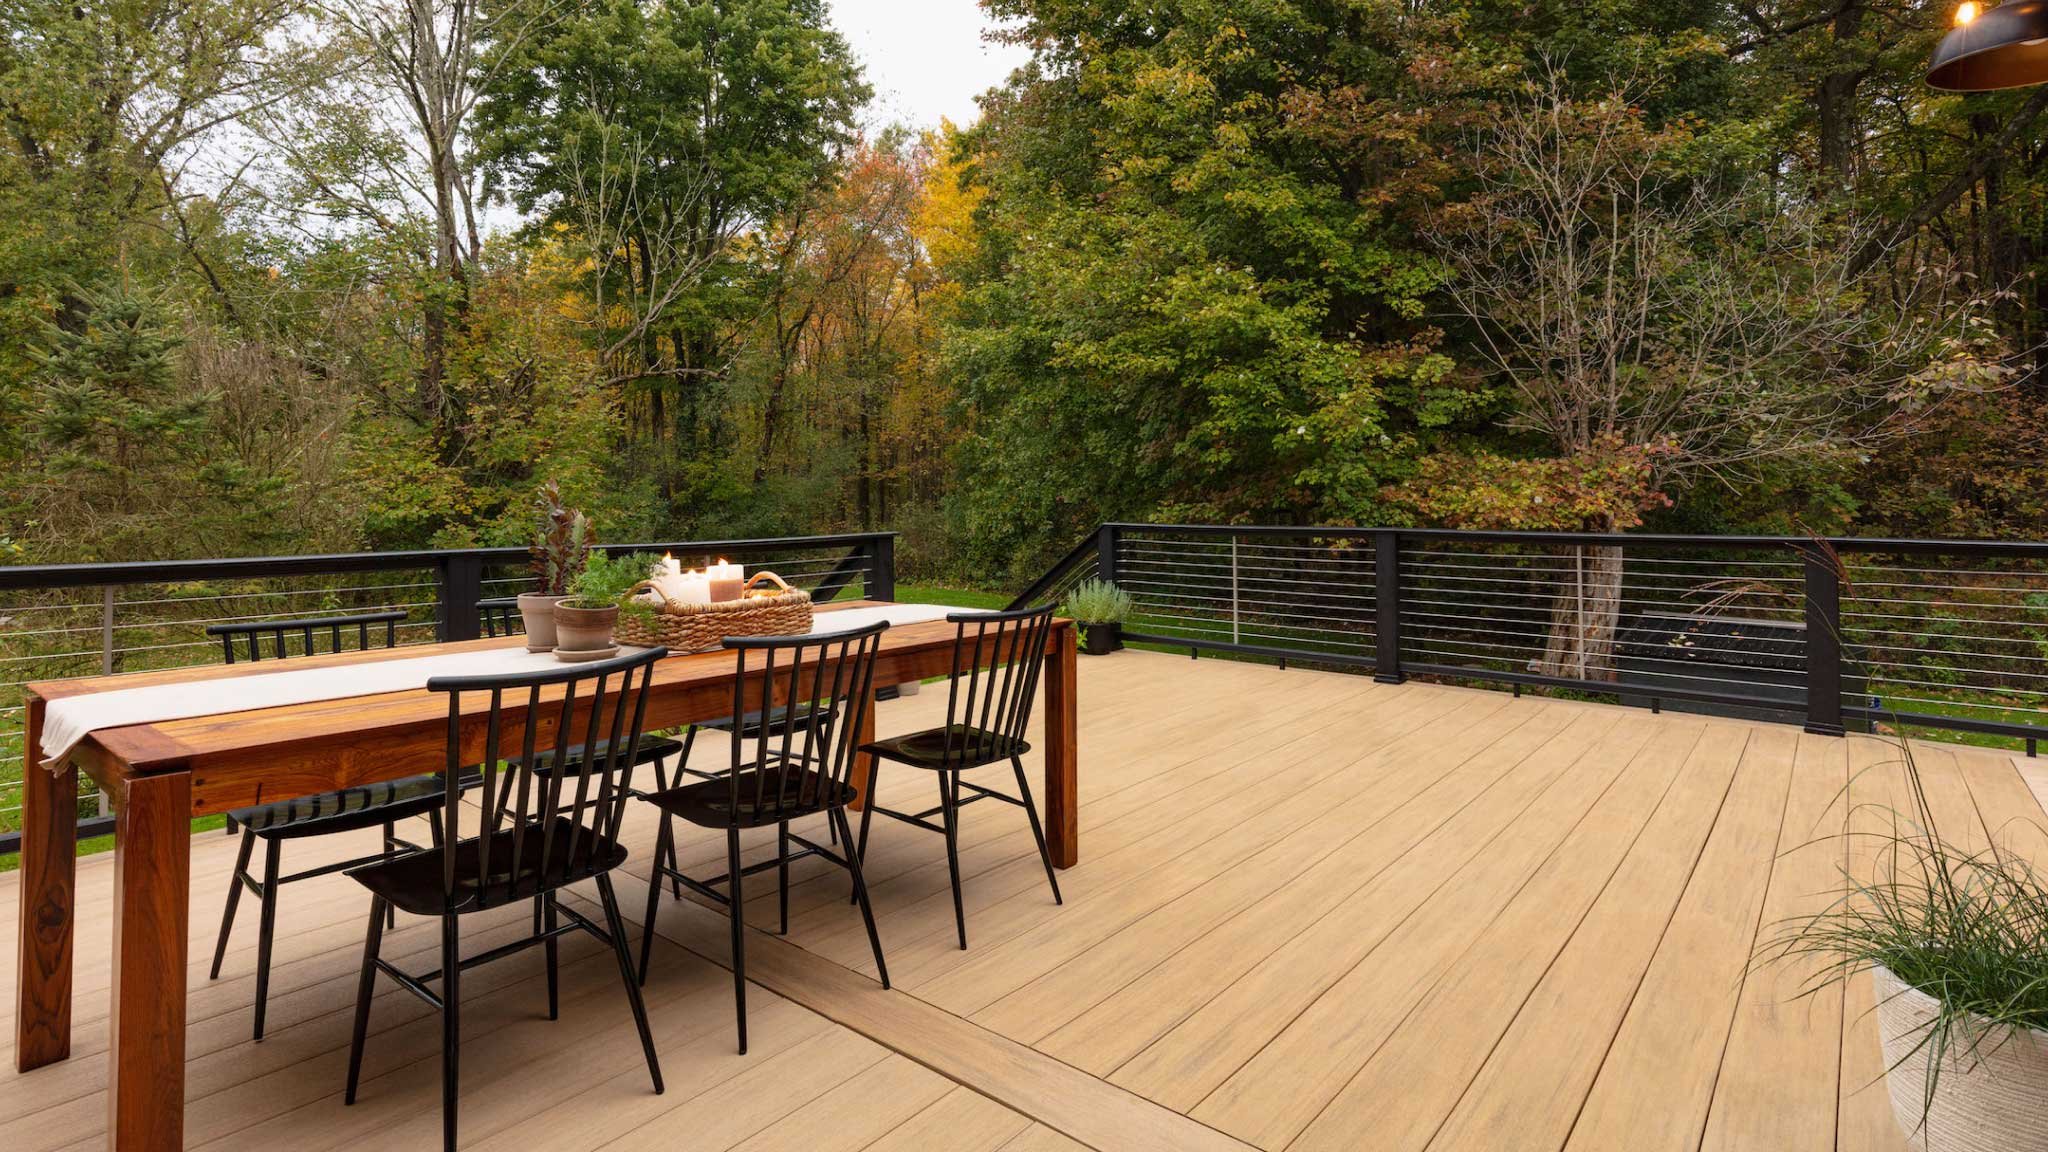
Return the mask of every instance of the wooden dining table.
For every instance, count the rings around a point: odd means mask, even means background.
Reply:
[[[108,1098],[110,1147],[122,1150],[180,1148],[183,1126],[191,820],[241,807],[442,770],[447,760],[447,696],[422,689],[246,711],[232,711],[234,679],[297,669],[524,645],[523,636],[296,658],[285,668],[267,663],[198,667],[27,684],[16,1047],[16,1066],[23,1072],[69,1058],[71,1031],[78,772],[83,771],[107,794],[116,814]],[[58,772],[36,767],[44,708],[51,701],[160,683],[220,682],[222,714],[96,730],[79,743]],[[1060,620],[1050,633],[1042,673],[1045,824],[1054,864],[1065,869],[1078,860],[1076,635],[1071,622]],[[656,666],[646,707],[649,731],[714,719],[732,712],[736,657],[728,651],[667,658]],[[879,690],[954,672],[954,625],[932,621],[891,627],[882,637],[873,684]],[[872,739],[874,709],[868,708],[862,739]],[[819,610],[880,606],[861,600]],[[489,701],[475,693],[479,713]]]

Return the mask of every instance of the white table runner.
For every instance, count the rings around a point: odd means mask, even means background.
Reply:
[[[550,653],[531,653],[518,646],[477,651],[380,660],[314,669],[295,669],[241,677],[110,690],[51,701],[45,708],[40,743],[43,766],[57,772],[78,742],[95,730],[422,689],[433,677],[503,674],[549,670],[563,667]],[[936,620],[957,609],[921,603],[819,612],[813,622],[813,635],[858,628],[879,620],[901,625]]]

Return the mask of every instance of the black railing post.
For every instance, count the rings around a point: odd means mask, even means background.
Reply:
[[[1830,557],[1809,552],[1804,556],[1806,732],[1839,736],[1845,733],[1841,696],[1842,662],[1839,597],[1840,589],[1839,575]]]
[[[478,602],[482,597],[483,558],[475,553],[451,552],[438,557],[436,568],[439,606],[437,636],[443,642],[478,639],[482,633]]]
[[[1103,524],[1098,529],[1096,537],[1097,567],[1097,578],[1112,584],[1118,583],[1119,577],[1117,559],[1117,552],[1120,539],[1119,527],[1112,524]]]
[[[866,599],[893,602],[896,598],[895,534],[883,534],[877,536],[867,544],[869,567],[866,576]]]
[[[1400,534],[1395,531],[1382,531],[1374,533],[1375,620],[1375,681],[1397,685],[1406,679],[1401,666],[1400,631],[1401,584],[1400,577]]]

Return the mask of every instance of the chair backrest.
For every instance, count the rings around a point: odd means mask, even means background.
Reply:
[[[889,627],[886,621],[855,630],[793,637],[732,637],[723,643],[738,654],[732,713],[737,718],[757,713],[763,718],[750,736],[745,724],[734,725],[729,811],[735,824],[750,816],[756,824],[815,812],[848,783],[872,693],[874,668],[882,634]],[[749,767],[793,770],[750,772]]]
[[[1025,740],[1056,607],[1049,605],[995,613],[954,613],[945,618],[957,626],[949,691],[943,766],[949,768],[972,767],[1011,755]]]
[[[251,661],[315,654],[317,640],[325,636],[329,643],[328,651],[341,652],[351,640],[356,648],[395,647],[395,628],[410,615],[406,610],[398,609],[360,614],[271,620],[207,626],[205,633],[220,640],[226,664],[235,664],[239,657]],[[292,651],[287,638],[298,637],[298,651]],[[271,640],[270,652],[265,654],[263,640]],[[243,646],[238,658],[237,643]],[[381,640],[375,637],[381,630]]]
[[[512,636],[525,634],[524,618],[518,607],[518,599],[509,597],[478,600],[477,605],[480,622],[486,637]]]
[[[596,662],[528,673],[431,678],[426,689],[448,694],[446,802],[439,816],[443,844],[451,846],[444,859],[444,891],[453,906],[487,907],[530,897],[590,867],[617,842],[656,662],[667,655],[666,648],[653,648]],[[476,826],[465,844],[461,801],[465,772],[473,766],[481,770]],[[499,878],[472,893],[457,892],[462,854],[474,852],[475,876]],[[464,722],[463,705],[487,696],[488,712]],[[500,790],[499,773],[512,773],[509,790]],[[480,745],[473,737],[480,719],[484,728]]]

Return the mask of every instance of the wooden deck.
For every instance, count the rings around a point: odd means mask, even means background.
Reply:
[[[789,938],[750,938],[752,1053],[736,1056],[722,917],[696,904],[664,907],[648,999],[669,1092],[652,1096],[612,960],[585,937],[565,939],[561,1020],[549,1023],[538,951],[477,970],[464,980],[463,1138],[480,1148],[761,1150],[1346,1149],[1886,1149],[1903,1147],[1887,1112],[1867,987],[1794,1000],[1799,972],[1746,969],[1759,932],[1824,900],[1852,859],[1838,833],[1898,786],[1897,749],[1877,739],[1807,737],[1797,729],[1152,654],[1082,661],[1081,865],[1061,876],[1068,904],[1053,906],[1021,815],[1003,805],[972,805],[962,816],[970,949],[956,948],[940,839],[893,822],[876,823],[868,868],[896,990],[881,991],[842,874],[799,865]],[[205,978],[235,841],[214,833],[195,844],[187,1146],[219,1148],[432,1148],[438,1142],[438,1029],[425,1007],[385,982],[373,1015],[363,1093],[354,1108],[339,1099],[368,897],[341,876],[288,887],[280,914],[267,1040],[249,1042],[255,911],[246,906],[220,981]],[[0,1129],[11,1152],[104,1144],[109,861],[82,861],[74,1058],[24,1076],[0,1070]],[[2012,756],[1942,744],[1915,747],[1945,835],[1975,842],[1994,835],[2048,862],[2048,820]],[[653,823],[641,812],[620,889],[628,916],[637,915]],[[883,733],[929,723],[945,700],[933,692],[883,705]],[[403,918],[385,953],[432,967],[433,927]],[[905,769],[882,778],[884,801],[901,808],[934,789]],[[474,949],[515,936],[524,915],[465,927]],[[288,869],[342,856],[349,844],[289,844]],[[766,875],[749,885],[753,922],[773,927],[774,889]],[[682,851],[709,872],[722,870],[723,842],[697,836]],[[0,922],[14,932],[18,884],[0,876]],[[0,949],[11,986],[15,947]]]

